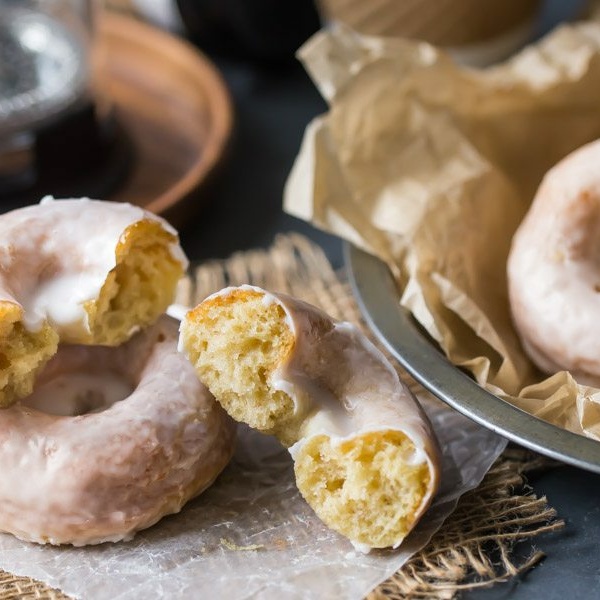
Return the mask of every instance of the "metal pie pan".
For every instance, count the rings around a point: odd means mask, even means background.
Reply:
[[[408,310],[400,306],[398,289],[392,274],[382,261],[346,242],[344,248],[344,260],[356,300],[371,330],[405,369],[421,384],[434,395],[469,418],[514,442],[552,458],[600,474],[600,444],[596,441],[555,426],[525,412],[485,390],[463,371],[453,365],[417,323]]]

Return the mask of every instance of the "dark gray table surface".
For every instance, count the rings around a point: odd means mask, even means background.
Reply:
[[[203,192],[208,195],[206,206],[195,219],[180,228],[184,247],[192,260],[226,257],[235,251],[268,246],[277,233],[292,230],[301,232],[321,245],[336,268],[342,265],[341,243],[338,239],[282,212],[283,186],[299,148],[305,127],[312,118],[325,110],[325,105],[301,67],[297,64],[276,69],[262,70],[254,65],[215,59],[228,82],[235,104],[236,128],[227,157],[209,188]],[[463,598],[478,600],[509,598],[513,600],[531,599],[600,598],[600,477],[568,466],[560,466],[531,477],[529,482],[537,496],[546,495],[550,504],[567,523],[561,532],[543,535],[518,547],[518,554],[526,557],[535,548],[546,552],[547,558],[523,577],[482,590],[465,593]]]

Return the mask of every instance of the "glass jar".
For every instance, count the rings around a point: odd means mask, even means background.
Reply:
[[[107,99],[100,100],[94,89],[95,71],[98,65],[98,49],[95,31],[96,2],[92,0],[0,0],[0,210],[39,199],[42,195],[88,195],[88,187],[95,191],[89,182],[106,163],[114,143],[115,129]]]

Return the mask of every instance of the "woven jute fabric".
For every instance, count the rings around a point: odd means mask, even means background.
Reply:
[[[411,559],[401,570],[371,593],[368,600],[419,598],[453,599],[461,590],[491,585],[517,576],[544,558],[538,550],[518,564],[510,557],[515,544],[545,532],[556,530],[564,525],[544,497],[538,498],[526,484],[526,472],[551,466],[550,462],[532,453],[511,447],[497,461],[478,488],[462,496],[455,511],[425,548]],[[297,296],[321,307],[334,317],[365,326],[344,274],[335,272],[320,248],[302,236],[293,233],[278,236],[270,249],[239,253],[226,260],[217,260],[204,263],[183,281],[178,292],[178,302],[189,305],[226,286],[247,283]],[[0,571],[0,600],[17,599],[65,600],[67,596],[29,578],[20,577]],[[415,391],[419,385],[406,374],[401,373],[402,378]]]

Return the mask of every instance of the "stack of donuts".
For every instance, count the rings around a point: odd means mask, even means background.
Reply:
[[[156,523],[162,516],[179,511],[186,501],[210,485],[232,456],[234,429],[230,420],[196,376],[188,361],[177,350],[177,324],[163,316],[187,264],[176,233],[165,221],[132,205],[88,200],[44,200],[39,204],[0,216],[0,406],[0,529],[25,540],[41,543],[82,545],[130,539],[135,532]]]
[[[362,550],[398,546],[426,511],[439,485],[439,450],[428,420],[389,362],[354,325],[335,321],[318,309],[290,297],[249,286],[223,289],[186,313],[180,326],[165,314],[187,265],[175,231],[162,219],[131,205],[98,201],[44,199],[40,204],[0,215],[0,530],[31,542],[81,545],[126,540],[167,514],[178,512],[186,502],[208,487],[232,458],[236,419],[279,439],[294,458],[297,487],[319,517]]]

